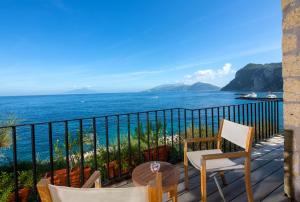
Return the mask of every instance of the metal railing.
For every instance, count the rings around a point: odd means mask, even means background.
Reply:
[[[216,135],[220,126],[220,119],[226,119],[246,125],[253,126],[255,134],[254,143],[270,137],[279,132],[282,126],[281,105],[279,100],[268,101],[195,109],[177,108],[101,116],[59,121],[45,122],[0,127],[1,130],[10,128],[12,139],[12,166],[8,165],[8,170],[13,174],[15,201],[19,201],[18,195],[19,183],[19,171],[26,168],[32,170],[33,187],[31,197],[34,201],[38,200],[36,185],[39,179],[47,172],[52,184],[55,183],[56,169],[66,169],[66,186],[71,186],[71,176],[73,168],[80,168],[80,186],[85,182],[85,168],[88,167],[92,170],[101,170],[102,175],[105,183],[111,183],[129,176],[135,166],[145,161],[152,160],[168,160],[172,162],[180,161],[182,158],[183,148],[182,144],[184,139],[190,137],[206,137]],[[194,143],[191,149],[203,149],[212,148],[214,144],[205,143],[199,144]],[[225,141],[222,150],[229,151],[239,150],[237,146]],[[30,141],[22,144],[18,137],[26,137],[30,134]],[[59,148],[64,150],[57,154]],[[74,164],[71,159],[77,159]]]

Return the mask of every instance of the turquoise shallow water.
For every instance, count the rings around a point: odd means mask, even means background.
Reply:
[[[136,112],[170,108],[200,108],[236,104],[249,103],[250,101],[234,99],[238,96],[233,92],[225,92],[216,91],[212,92],[187,92],[177,93],[173,92],[167,93],[125,93],[103,94],[75,95],[60,95],[38,96],[28,96],[0,97],[0,119],[4,120],[11,114],[18,118],[20,123],[26,123],[50,121],[87,117],[107,115],[122,113]],[[18,129],[18,157],[21,159],[31,159],[31,143],[29,127]],[[46,125],[36,127],[36,142],[38,154],[38,158],[43,159],[48,158],[48,135]],[[53,139],[63,139],[63,124],[57,124],[54,128]],[[103,143],[105,138],[103,124],[104,120],[100,120],[96,123],[100,126],[98,128],[99,143]],[[109,138],[112,139],[116,138],[115,120],[109,120]],[[121,117],[121,135],[127,133],[126,128],[127,124],[126,117]],[[70,131],[76,133],[78,126],[77,122],[70,122]],[[88,131],[91,125],[91,120],[87,120],[84,124],[85,131]],[[8,155],[6,156],[11,156],[11,150],[1,151]],[[174,116],[174,125],[178,124],[176,121],[178,117]],[[131,124],[133,124],[136,117],[132,116]],[[267,95],[265,93],[259,93],[259,97]],[[158,113],[159,119],[162,119],[162,114]],[[135,125],[131,125],[131,131],[134,130]],[[141,117],[141,121],[145,121],[145,117]],[[280,104],[280,112],[282,113],[282,107]],[[167,116],[170,117],[170,112],[167,112]],[[149,117],[153,120],[154,115]],[[281,96],[280,92],[277,96]],[[167,122],[171,121],[167,118]],[[170,123],[168,128],[170,131]]]

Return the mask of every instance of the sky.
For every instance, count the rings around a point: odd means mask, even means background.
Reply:
[[[234,78],[236,71],[249,63],[268,63],[281,61],[281,9],[280,0],[150,0],[88,0],[0,0],[0,95],[56,94],[79,89],[88,89],[100,92],[135,92],[140,91],[164,84],[179,83],[191,84],[199,81],[213,84],[222,87]]]

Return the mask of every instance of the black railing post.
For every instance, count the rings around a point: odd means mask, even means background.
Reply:
[[[215,136],[214,131],[214,109],[212,106],[211,111],[211,115],[212,129],[212,136],[214,137]],[[215,148],[215,141],[212,142],[213,148]]]
[[[137,123],[138,127],[137,125],[138,140],[138,154],[139,162],[141,162],[141,150],[140,139],[141,133],[140,129],[141,131],[140,126],[140,113],[137,113]]]
[[[129,171],[133,170],[132,169],[132,159],[131,144],[131,127],[130,118],[130,114],[127,114],[127,121],[128,135],[127,133],[128,137],[128,145],[129,161]]]
[[[166,112],[167,111],[163,110],[163,125],[164,123],[163,128],[164,126],[163,131],[164,143],[165,147],[167,143],[166,140],[167,142],[166,137]]]
[[[179,147],[180,161],[182,158],[182,145],[181,130],[181,125],[180,121],[181,123],[180,112],[180,108],[178,108],[178,118],[177,116],[178,120],[178,137],[179,135],[178,139],[179,143]]]
[[[226,143],[224,139],[222,139],[222,149],[223,151],[227,151],[227,149],[225,143]],[[225,106],[223,106],[222,109],[222,114],[224,120],[226,117],[226,113]]]
[[[171,146],[173,150],[174,144],[174,139],[173,141],[174,135],[174,130],[173,115],[173,109],[171,109]]]
[[[274,101],[272,101],[271,104],[271,118],[272,116],[271,121],[272,125],[271,123],[272,128],[271,126],[272,135],[273,137],[275,133],[274,128]]]
[[[35,125],[33,124],[31,124],[31,138],[32,154],[32,162],[33,178],[33,191],[34,197],[37,201],[37,186],[36,188],[37,182],[37,178],[36,161],[36,153],[35,136]]]
[[[192,115],[191,113],[192,125],[192,138],[194,138],[194,110],[191,111]],[[195,145],[196,144],[192,143],[192,148],[193,152],[195,149]]]
[[[253,103],[251,103],[250,106],[250,125],[253,126]]]
[[[49,147],[50,163],[50,178],[51,178],[50,180],[51,184],[54,184],[54,170],[53,155],[53,139],[52,124],[50,121],[48,124],[48,129],[49,143]]]
[[[261,129],[261,102],[259,102],[258,105],[258,134],[259,140],[262,140]]]
[[[80,173],[81,181],[80,179],[81,187],[84,183],[84,178],[85,180],[84,171],[84,153],[83,140],[84,142],[83,137],[83,121],[81,118],[79,121],[79,125],[80,129],[79,127],[80,143],[80,171],[81,175]]]
[[[238,105],[238,123],[241,124],[241,118],[240,109],[240,105]]]
[[[264,140],[266,138],[266,134],[265,129],[266,128],[265,125],[265,113],[264,112],[265,108],[264,110],[265,104],[265,102],[262,102],[261,105],[261,117],[262,131],[261,129],[263,138]]]
[[[199,129],[199,137],[203,138],[202,137],[202,129],[201,114],[201,109],[198,109],[198,117],[199,121],[198,119]],[[202,143],[200,141],[199,145],[201,151],[202,148]]]
[[[279,120],[279,102],[277,99],[276,104],[276,130],[278,134],[280,129]]]
[[[105,116],[105,127],[106,143],[106,170],[107,178],[110,179],[109,173],[110,165],[110,160],[109,145],[109,136],[108,121],[108,116]]]
[[[208,121],[207,112],[207,108],[205,108],[205,136],[207,139],[208,135]],[[206,142],[206,149],[210,149],[208,147],[208,142]]]
[[[218,130],[220,130],[220,110],[218,106],[217,108],[217,118]]]
[[[98,170],[97,159],[97,128],[96,123],[96,119],[94,116],[92,125],[93,129],[93,152],[94,168],[96,170]]]
[[[158,149],[159,145],[159,126],[158,119],[158,115],[157,113],[159,112],[155,111],[155,116],[156,130],[156,155],[157,153],[156,157],[159,162],[160,157],[159,159],[159,147]]]
[[[269,137],[272,137],[273,136],[272,129],[272,101],[268,101],[268,112],[269,118],[268,116],[269,126]]]
[[[233,122],[236,122],[236,105],[233,105]]]
[[[13,164],[14,180],[14,187],[15,201],[17,202],[19,201],[18,192],[18,171],[17,154],[17,141],[16,132],[16,128],[14,125],[12,128],[12,135],[13,151]]]
[[[116,118],[117,118],[117,144],[118,152],[117,150],[118,158],[117,156],[118,162],[118,175],[120,179],[122,172],[121,152],[120,143],[120,117],[118,114]]]
[[[246,104],[246,112],[247,124],[249,127],[249,104]]]
[[[67,180],[67,186],[68,186],[72,185],[70,183],[70,167],[69,162],[70,164],[69,157],[69,136],[68,121],[66,121],[64,122],[65,128],[65,150],[66,164]]]
[[[184,124],[185,136],[185,140],[187,137],[187,122],[186,124],[187,120],[186,113],[186,109],[184,109]]]
[[[231,121],[231,107],[229,106],[227,107],[228,115],[228,120]],[[229,151],[232,151],[232,143],[228,141],[227,142],[229,147]]]
[[[257,133],[258,135],[257,130],[257,103],[255,103],[254,106],[254,122],[255,136],[255,142],[257,142],[258,138],[259,140]]]
[[[233,105],[233,121],[236,122],[236,105]],[[236,145],[234,143],[233,145],[233,150],[236,151],[237,149]]]
[[[242,107],[242,111],[243,121],[243,125],[245,125],[245,104],[243,104]]]
[[[270,124],[270,103],[271,102],[267,101],[267,115],[268,129],[268,139],[271,135]]]
[[[149,112],[147,112],[146,115],[147,129],[147,141],[148,155],[148,160],[150,161],[151,160],[150,151],[150,123],[149,116]]]

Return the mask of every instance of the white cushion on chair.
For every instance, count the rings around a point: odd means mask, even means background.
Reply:
[[[231,170],[240,169],[244,168],[244,166],[236,163],[227,158],[225,158],[223,159],[207,160],[206,163],[206,168],[207,172],[213,172],[218,171]],[[220,150],[218,149],[214,149],[212,150],[204,150],[187,152],[187,156],[190,162],[196,169],[200,170],[201,168],[201,157],[202,155],[211,154],[215,154],[224,153]]]
[[[118,188],[74,188],[59,186],[49,185],[50,192],[53,202],[123,202],[127,201],[134,202],[148,202],[148,187],[140,187]]]

